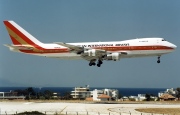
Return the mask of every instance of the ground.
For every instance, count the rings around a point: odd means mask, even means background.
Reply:
[[[137,111],[147,113],[152,113],[165,114],[176,115],[180,115],[180,108],[146,108],[144,109],[134,109]]]
[[[153,115],[164,114],[162,113],[168,114],[172,114],[174,115],[175,111],[177,114],[175,115],[180,115],[180,103],[174,102],[133,102],[109,103],[105,102],[101,103],[99,102],[97,103],[85,101],[0,101],[0,114],[13,114],[22,112],[27,111],[37,111],[48,114],[56,114],[54,113],[61,114],[65,114],[69,115],[71,114],[78,115],[76,114],[86,115],[107,115],[111,114],[112,115],[137,115],[141,115],[141,113],[144,115],[152,115],[149,113],[158,113]],[[163,113],[158,112],[163,110]],[[169,113],[165,113],[166,112],[170,112]]]

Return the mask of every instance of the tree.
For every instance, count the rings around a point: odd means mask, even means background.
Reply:
[[[145,97],[146,97],[146,101],[150,101],[151,99],[151,95],[150,94],[146,94]]]
[[[36,97],[36,93],[32,87],[28,87],[28,88],[24,90],[27,92],[26,99],[35,99]]]
[[[29,93],[31,93],[32,96],[35,96],[36,94],[36,93],[32,87],[30,87],[25,90]]]
[[[124,96],[120,93],[119,92],[118,99],[119,99],[123,97]]]
[[[16,94],[19,96],[26,96],[28,94],[27,91],[19,89],[13,91],[18,93]]]
[[[179,101],[180,97],[180,87],[179,87],[176,89],[177,91],[176,97],[178,98]]]
[[[45,99],[49,99],[48,100],[52,98],[53,94],[54,93],[49,90],[45,90],[44,93],[44,95]]]
[[[28,88],[24,90],[18,89],[14,91],[18,93],[17,94],[18,96],[22,96],[22,95],[26,97],[24,98],[28,100],[33,98],[34,100],[36,97],[36,93],[32,87],[28,87]]]
[[[66,99],[67,100],[72,99],[71,93],[69,92],[65,92],[64,95],[64,99]]]

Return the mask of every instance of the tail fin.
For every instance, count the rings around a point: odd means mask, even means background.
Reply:
[[[25,30],[13,21],[4,21],[4,23],[11,39],[14,45],[28,45],[28,44],[30,45],[37,46],[37,44],[43,44],[39,41]]]

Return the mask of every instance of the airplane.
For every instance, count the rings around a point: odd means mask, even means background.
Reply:
[[[128,40],[120,41],[98,42],[93,42],[71,43],[55,42],[51,43],[43,43],[38,40],[21,27],[13,21],[4,21],[4,23],[11,39],[13,44],[5,44],[11,51],[34,55],[47,57],[52,58],[67,59],[71,60],[80,59],[84,59],[88,61],[89,61],[89,66],[93,66],[97,65],[97,67],[100,67],[104,60],[110,60],[117,61],[123,58],[145,57],[153,56],[157,56],[157,63],[160,63],[160,57],[165,54],[171,53],[175,50],[177,46],[167,41],[163,38],[157,38],[159,37],[151,38],[139,38]]]

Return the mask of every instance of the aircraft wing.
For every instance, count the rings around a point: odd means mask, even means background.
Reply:
[[[97,56],[93,57],[91,57],[87,55],[82,55],[81,57],[86,60],[89,61],[93,60],[94,59],[98,59],[98,57]]]
[[[121,51],[123,52],[121,52],[119,53],[123,55],[127,55],[129,54],[125,51]]]
[[[73,51],[77,53],[77,54],[81,54],[81,57],[84,59],[89,61],[93,59],[98,59],[98,57],[100,57],[106,54],[106,51],[104,50],[98,49],[88,48],[88,49],[83,47],[72,45],[61,42],[54,42],[57,44],[62,46],[67,47],[71,50],[69,51]],[[93,56],[90,56],[91,52],[93,52],[97,55]]]
[[[79,46],[72,45],[61,42],[54,42],[57,44],[62,46],[67,47],[72,51],[81,52],[79,51],[84,51],[84,48]]]
[[[33,47],[32,46],[22,45],[13,45],[5,44],[3,45],[11,49],[20,50],[33,50]]]

